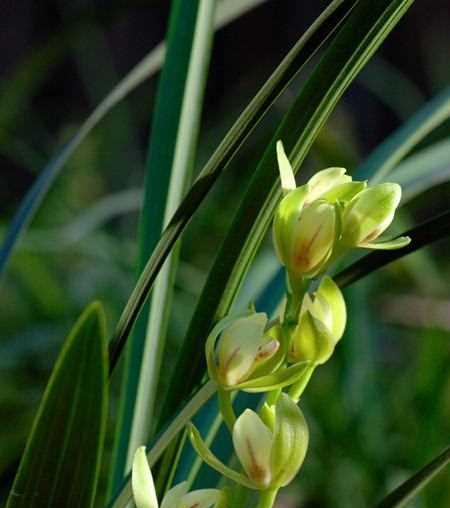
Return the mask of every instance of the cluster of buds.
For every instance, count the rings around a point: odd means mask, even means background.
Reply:
[[[296,187],[293,170],[279,141],[277,147],[278,160],[284,197],[279,205],[275,215],[273,226],[273,237],[276,252],[280,261],[285,267],[291,281],[318,276],[328,268],[331,260],[335,260],[337,253],[341,254],[350,248],[357,247],[377,249],[394,249],[403,247],[409,243],[410,239],[403,236],[392,241],[373,243],[390,225],[401,198],[401,187],[397,184],[388,182],[367,188],[367,182],[353,181],[344,168],[329,168],[318,172],[304,185]]]
[[[352,248],[387,249],[401,248],[410,242],[408,237],[400,237],[390,241],[375,242],[391,223],[401,198],[400,185],[388,183],[368,187],[367,182],[353,181],[344,168],[328,168],[317,173],[304,185],[297,187],[293,171],[282,145],[278,141],[277,154],[284,196],[276,211],[273,226],[273,236],[276,253],[288,276],[287,300],[284,318],[269,322],[267,315],[250,310],[238,316],[227,316],[216,325],[207,338],[205,352],[209,376],[217,386],[221,413],[231,432],[235,453],[242,467],[242,472],[229,467],[219,460],[206,445],[197,429],[190,424],[189,434],[193,446],[204,462],[238,484],[259,491],[262,500],[290,482],[302,466],[307,451],[309,436],[307,424],[297,403],[315,368],[329,360],[344,333],[347,318],[344,297],[335,282],[325,273],[333,262]],[[226,498],[223,492],[215,489],[200,490],[188,493],[185,482],[168,491],[160,508],[225,508]],[[144,450],[140,447],[135,456],[132,485],[137,508],[159,508]],[[236,419],[230,393],[238,390],[268,394],[258,412],[246,408]],[[258,506],[273,506],[270,500]],[[319,283],[312,280],[320,277]]]

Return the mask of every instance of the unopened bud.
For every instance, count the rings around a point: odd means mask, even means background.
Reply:
[[[292,203],[282,206],[285,200],[294,200],[294,194],[303,188],[298,188],[287,196],[282,201],[276,213],[273,228],[273,234],[276,251],[281,263],[285,266],[289,274],[296,278],[301,277],[311,277],[317,275],[328,259],[332,251],[336,235],[336,211],[333,205],[325,201],[315,201],[307,207],[303,207],[305,195],[299,193],[300,204],[296,206]]]
[[[265,335],[265,329],[268,320],[265,313],[256,313],[249,316],[238,319],[223,331],[222,335],[218,342],[217,353],[217,377],[220,383],[228,387],[236,385],[250,378],[251,374],[268,360],[274,356],[279,347],[279,342]]]
[[[307,361],[317,364],[323,364],[330,358],[337,343],[344,333],[346,321],[346,308],[344,299],[340,290],[331,278],[324,277],[317,291],[312,297],[308,294],[305,295],[300,312],[299,321],[292,334],[288,357],[291,362]]]
[[[346,169],[344,168],[332,167],[319,171],[312,176],[307,183],[308,189],[308,193],[306,199],[307,204],[323,197],[327,193],[331,191],[335,188],[347,183],[351,182],[352,178],[348,175],[346,175]]]
[[[273,431],[266,426],[258,415],[254,411],[246,409],[237,420],[233,430],[233,441],[236,453],[249,479],[260,489],[277,488],[287,485],[297,473],[303,462],[307,451],[309,435],[306,422],[300,409],[286,394],[281,394],[275,409],[275,426]]]
[[[398,184],[392,183],[383,183],[366,189],[353,198],[344,209],[342,219],[342,244],[348,247],[372,247],[371,242],[386,230],[393,220],[396,209],[400,203],[401,195],[401,188]]]

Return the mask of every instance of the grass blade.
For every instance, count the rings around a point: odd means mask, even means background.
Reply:
[[[402,484],[398,487],[379,503],[376,506],[376,508],[400,508],[405,506],[410,501],[440,472],[450,463],[450,447],[447,447],[441,454]]]
[[[93,303],[79,318],[63,347],[50,378],[41,403],[7,503],[7,508],[70,507],[91,507],[93,504],[99,471],[107,416],[107,355],[105,325],[103,311],[99,304]]]
[[[157,461],[170,443],[186,425],[203,405],[216,393],[217,387],[211,380],[199,390],[177,415],[155,441],[147,453],[147,457],[150,467],[154,466]],[[111,508],[125,508],[132,498],[131,485],[129,474],[114,499],[108,506]]]
[[[450,140],[443,140],[432,145],[412,155],[397,166],[389,175],[389,181],[396,182],[402,186],[402,204],[404,204],[425,191],[441,183],[446,182],[450,179]]]
[[[450,88],[447,88],[423,106],[409,121],[405,123],[373,152],[358,169],[355,173],[354,177],[361,180],[370,179],[370,183],[377,183],[383,180],[406,155],[421,141],[437,127],[450,117]]]
[[[24,197],[12,220],[1,247],[0,252],[0,277],[2,276],[15,247],[39,208],[53,183],[62,170],[65,164],[91,131],[113,107],[126,97],[129,93],[159,70],[165,57],[165,43],[160,43],[130,71],[94,110],[80,127],[76,134],[61,149],[49,162],[40,173],[29,190]],[[264,0],[242,0],[238,3],[233,2],[231,6],[224,2],[220,4],[216,19],[216,27],[220,28],[251,9],[261,4]]]
[[[337,25],[353,6],[355,1],[335,0],[301,38],[284,59],[232,127],[199,175],[185,198],[163,233],[137,283],[122,314],[110,344],[110,369],[114,369],[132,327],[151,289],[156,276],[177,239],[221,173],[227,166],[240,146],[257,123],[265,114],[273,102],[283,91],[301,68],[322,45],[327,38],[336,30]]]
[[[215,1],[203,0],[199,2],[173,3],[174,17],[169,31],[167,60],[164,69],[153,123],[144,210],[142,215],[141,244],[143,260],[147,258],[158,238],[158,233],[173,214],[189,181],[195,156],[206,78],[212,43]],[[118,433],[123,449],[127,448],[127,453],[117,457],[116,466],[128,473],[131,466],[135,450],[148,440],[153,421],[157,391],[173,289],[173,283],[178,262],[179,244],[168,258],[156,281],[148,323],[144,314],[140,319],[141,323],[133,337],[128,357],[126,380],[126,394],[127,404],[121,420],[122,424]],[[134,411],[130,409],[134,400]],[[173,70],[178,75],[174,79]],[[173,139],[173,145],[167,141]],[[125,456],[127,460],[123,469]],[[187,42],[188,37],[192,43]]]
[[[256,169],[250,185],[214,263],[187,333],[176,372],[182,373],[183,379],[174,377],[163,417],[170,415],[176,406],[199,381],[204,370],[203,343],[215,321],[227,314],[250,264],[270,224],[274,210],[281,196],[278,180],[275,145],[278,139],[282,139],[296,171],[305,158],[315,138],[339,99],[357,74],[413,2],[409,0],[389,0],[375,3],[367,0],[359,2],[338,34],[294,104],[283,120]]]
[[[450,235],[450,211],[447,211],[405,232],[402,236],[406,235],[411,237],[411,243],[404,248],[394,251],[376,251],[360,259],[336,275],[335,278],[336,283],[342,288],[346,287],[355,282],[390,263],[434,242],[443,239]]]

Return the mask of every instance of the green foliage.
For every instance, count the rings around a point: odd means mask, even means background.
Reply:
[[[107,413],[107,361],[105,319],[100,304],[94,303],[84,311],[65,342],[49,381],[32,428],[22,460],[7,503],[7,508],[32,507],[89,507],[93,506],[99,474],[100,461],[102,455]]]
[[[0,257],[0,271],[19,244],[3,286],[0,355],[0,413],[9,419],[0,439],[0,471],[6,478],[13,473],[42,383],[48,374],[57,344],[54,338],[93,296],[102,298],[113,323],[121,315],[110,345],[110,371],[116,367],[126,340],[142,308],[140,339],[145,335],[148,310],[144,304],[154,283],[152,344],[140,370],[142,348],[134,348],[134,359],[123,367],[133,386],[122,394],[111,380],[112,418],[101,469],[100,459],[106,426],[107,360],[103,313],[95,304],[78,321],[57,361],[33,427],[7,506],[102,506],[108,470],[114,464],[112,508],[124,508],[131,498],[129,477],[122,484],[130,439],[130,423],[136,410],[143,436],[158,428],[146,455],[163,491],[186,477],[188,451],[183,430],[196,413],[205,442],[193,431],[194,443],[212,465],[242,481],[220,429],[219,406],[232,428],[239,405],[257,404],[259,393],[271,389],[273,399],[284,389],[295,402],[300,398],[312,431],[311,448],[299,479],[288,492],[303,504],[363,507],[401,485],[378,504],[379,508],[400,507],[414,500],[427,508],[446,507],[450,490],[448,475],[440,475],[427,490],[423,489],[450,461],[448,449],[423,468],[419,468],[444,446],[449,424],[447,365],[448,361],[448,261],[437,248],[417,251],[449,236],[448,184],[450,173],[448,135],[449,89],[435,96],[372,152],[352,175],[375,182],[392,181],[402,185],[402,219],[393,224],[397,231],[404,229],[413,241],[399,250],[346,259],[336,278],[348,302],[348,331],[331,342],[322,325],[328,322],[319,303],[307,316],[311,346],[334,350],[333,361],[317,369],[309,363],[281,366],[286,350],[277,322],[270,322],[271,334],[251,347],[281,345],[262,367],[254,361],[240,382],[218,388],[212,381],[197,389],[205,372],[204,345],[207,338],[242,309],[257,287],[266,287],[257,306],[268,313],[279,302],[281,282],[272,254],[265,247],[266,234],[281,196],[275,162],[275,143],[281,138],[303,182],[323,164],[353,166],[367,147],[366,130],[375,130],[370,112],[361,107],[362,135],[354,105],[340,98],[413,2],[409,0],[334,0],[312,24],[249,103],[246,86],[257,88],[268,74],[264,54],[257,54],[251,71],[227,82],[229,100],[216,111],[209,104],[196,151],[209,51],[210,20],[203,24],[203,44],[193,50],[195,35],[202,31],[194,22],[201,3],[212,9],[212,1],[172,3],[179,20],[170,29],[168,54],[154,111],[145,193],[129,152],[129,130],[118,116],[108,129],[93,129],[116,104],[161,66],[166,50],[161,42],[107,96],[77,130],[69,113],[63,120],[61,138],[70,140],[59,151],[41,141],[50,137],[33,98],[71,49],[78,59],[84,48],[74,43],[82,39],[94,48],[84,64],[108,58],[90,30],[92,18],[80,19],[74,36],[58,34],[17,67],[17,76],[0,82],[5,99],[0,108],[0,153],[33,172],[49,159],[6,231]],[[421,99],[415,84],[380,58],[359,82],[403,119]],[[265,0],[218,1],[217,28]],[[366,185],[347,183],[327,196],[328,203],[348,201]],[[218,479],[197,462],[188,475],[188,481],[215,487]],[[148,113],[142,106],[150,95],[146,89],[128,111],[148,131]],[[232,508],[257,506],[244,490],[230,489]],[[111,87],[106,76],[92,83],[89,68],[79,71],[86,82],[86,93]],[[135,217],[127,215],[139,210],[144,196],[140,237],[140,261],[136,263]],[[125,425],[115,431],[122,444],[119,459],[110,457],[120,404]],[[418,33],[428,68],[439,53],[437,38],[429,48]],[[206,342],[210,375],[216,367],[217,336]],[[15,123],[27,123],[40,147],[16,135]],[[205,159],[204,167],[178,207],[191,173]],[[143,272],[124,309],[135,265]],[[259,500],[258,508],[271,507],[276,493],[268,490]],[[184,237],[180,265],[162,266],[180,255],[178,240],[194,217]],[[138,389],[147,393],[133,409],[140,371],[146,374]],[[285,192],[296,185],[292,175],[283,175]],[[292,315],[298,315],[300,299],[287,301]],[[263,405],[262,418],[270,428],[271,409]],[[36,223],[20,244],[18,240],[36,215]],[[55,181],[71,156],[70,173]],[[314,232],[316,210],[312,207],[308,224]],[[109,132],[124,145],[112,146]],[[399,237],[383,247],[400,247]],[[288,430],[281,441],[288,443],[294,433]],[[234,399],[233,389],[250,392]],[[131,187],[122,191],[124,172]],[[196,86],[188,88],[189,72]],[[278,462],[291,450],[287,444]],[[322,49],[321,59],[310,61]]]

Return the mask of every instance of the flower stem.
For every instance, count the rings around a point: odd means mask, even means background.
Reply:
[[[260,491],[259,501],[257,507],[258,508],[272,508],[275,501],[277,495],[278,489],[274,489],[270,490]]]
[[[294,384],[289,389],[288,393],[292,400],[298,403],[299,400],[310,380],[313,373],[315,369],[315,365],[314,364],[307,368],[301,378]]]
[[[230,431],[231,432],[233,431],[233,427],[236,420],[236,416],[232,405],[231,392],[218,388],[218,392],[219,408],[225,423]]]

